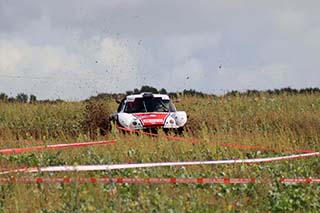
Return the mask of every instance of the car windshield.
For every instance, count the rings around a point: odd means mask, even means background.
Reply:
[[[135,100],[131,102],[127,102],[125,107],[124,112],[129,113],[149,112],[175,112],[176,110],[174,106],[170,100],[164,100],[161,98],[135,98]]]

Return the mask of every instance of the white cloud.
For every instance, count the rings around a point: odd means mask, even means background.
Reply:
[[[135,74],[138,62],[136,58],[137,56],[130,48],[128,43],[120,43],[123,41],[110,38],[105,38],[101,43],[100,49],[97,55],[97,58],[108,71],[112,75],[117,75],[121,78],[132,78]]]
[[[0,70],[2,74],[8,74],[13,73],[15,74],[17,66],[18,66],[21,61],[23,57],[21,52],[19,48],[13,43],[8,41],[2,40],[0,40],[0,56],[1,54],[0,61]]]
[[[194,56],[195,55],[200,53],[205,50],[212,49],[217,49],[218,46],[221,41],[221,35],[219,34],[188,34],[184,35],[174,36],[168,38],[165,42],[165,46],[163,48],[168,51],[168,54],[173,57],[173,61],[174,60],[178,63],[182,62],[180,61]]]
[[[211,92],[219,90],[272,88],[285,86],[302,87],[320,85],[319,69],[320,65],[317,55],[320,50],[319,35],[320,16],[318,15],[319,1],[300,2],[296,1],[253,1],[249,0],[231,1],[187,1],[179,0],[167,1],[127,0],[93,1],[78,0],[45,2],[37,0],[24,3],[13,0],[5,3],[0,3],[0,74],[5,75],[30,76],[56,79],[58,80],[31,80],[27,83],[18,79],[0,78],[0,92],[23,91],[41,94],[42,98],[60,96],[64,98],[85,98],[98,92],[120,92],[147,84],[159,87],[164,87],[169,91],[190,88]]]
[[[309,48],[316,51],[314,52],[315,56],[317,51],[318,52],[320,48],[320,27],[314,27],[316,28],[312,28],[312,30],[309,30],[308,33],[305,34],[306,38],[303,41],[307,46]]]
[[[300,11],[299,9],[287,8],[288,9],[282,10],[277,12],[275,16],[275,22],[279,30],[283,31],[287,33],[298,33],[305,29],[307,23],[306,22],[305,14]]]
[[[109,85],[103,87],[109,91],[115,92],[119,92],[127,90],[131,90],[135,87],[138,87],[145,83],[142,78],[146,78],[149,72],[153,72],[150,69],[150,64],[153,64],[154,59],[146,50],[141,44],[141,40],[130,39],[126,38],[113,38],[109,37],[102,40],[96,53],[96,57],[99,62],[100,69],[105,70],[106,83]]]
[[[201,62],[198,60],[194,58],[191,58],[183,63],[178,65],[174,68],[173,75],[177,77],[179,79],[186,79],[191,81],[194,83],[201,83],[202,78],[203,80],[203,75],[205,72],[204,68]]]
[[[63,47],[51,46],[37,46],[31,45],[24,41],[19,39],[14,39],[10,40],[0,40],[0,51],[1,55],[0,64],[0,74],[2,81],[4,81],[3,85],[10,81],[11,92],[17,93],[27,91],[31,93],[40,94],[46,97],[46,95],[52,97],[54,92],[53,89],[59,82],[57,81],[72,80],[78,76],[82,77],[80,68],[78,64],[81,60],[80,57],[67,52]],[[38,90],[36,92],[32,89]],[[1,90],[6,88],[0,88]]]
[[[62,77],[70,72],[77,72],[78,67],[77,64],[78,60],[77,57],[67,52],[63,47],[51,46],[34,46],[27,43],[21,40],[0,40],[0,51],[1,55],[0,68],[1,73],[5,73],[15,75],[35,76],[40,77],[47,77],[55,73],[59,73]]]
[[[279,64],[269,64],[260,68],[258,68],[257,76],[260,78],[265,79],[265,78],[277,84],[284,84],[290,82],[290,74],[294,73],[293,72],[293,70],[289,65],[285,64],[277,63]]]
[[[13,82],[11,85],[15,85],[14,89],[14,93],[25,91],[37,94],[42,98],[58,96],[65,98],[74,98],[76,93],[78,97],[85,98],[98,92],[122,92],[138,86],[139,77],[141,70],[142,63],[148,64],[151,59],[147,54],[145,50],[138,42],[125,39],[106,38],[102,39],[97,37],[88,39],[83,46],[78,47],[76,52],[69,51],[65,48],[57,45],[53,46],[50,45],[42,46],[33,45],[22,40],[14,39],[0,41],[0,53],[4,56],[0,60],[0,77]],[[4,82],[0,90],[5,90]]]

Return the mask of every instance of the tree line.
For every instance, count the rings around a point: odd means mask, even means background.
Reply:
[[[36,96],[32,94],[29,97],[28,95],[24,93],[20,93],[15,97],[10,97],[6,94],[4,93],[0,93],[0,101],[3,102],[13,102],[26,103],[30,102],[28,103],[33,103],[37,101],[37,100]]]
[[[162,89],[158,89],[154,87],[150,86],[142,86],[140,89],[136,88],[132,90],[128,91],[124,94],[120,93],[116,94],[110,93],[101,93],[95,96],[91,96],[88,100],[100,99],[112,99],[116,98],[120,96],[136,94],[139,94],[143,92],[151,92],[155,94],[166,94],[173,98],[177,98],[183,96],[207,97],[215,97],[218,95],[205,93],[192,89],[185,89],[181,92],[167,92],[167,90],[163,88]],[[273,95],[281,95],[286,94],[286,95],[309,94],[320,94],[320,89],[316,87],[314,88],[295,89],[293,88],[287,87],[285,88],[269,90],[251,90],[241,91],[233,90],[225,93],[223,96],[260,96],[264,94]]]
[[[163,88],[160,89],[150,86],[145,85],[140,88],[141,89],[135,88],[132,90],[127,91],[124,93],[100,93],[85,100],[85,101],[115,99],[126,95],[139,94],[145,92],[151,92],[155,94],[166,94],[173,98],[177,98],[183,96],[209,97],[214,97],[217,95],[204,93],[193,89],[185,89],[181,92],[167,92],[167,90]],[[284,94],[288,95],[307,94],[320,94],[320,89],[316,87],[315,88],[309,87],[311,88],[297,89],[288,87],[286,88],[270,90],[251,90],[241,91],[233,90],[224,94],[224,96],[260,96],[264,94],[273,95],[280,95]],[[64,101],[60,99],[52,100],[47,99],[45,100],[38,100],[36,96],[32,94],[28,95],[24,93],[20,93],[14,97],[10,97],[4,93],[0,93],[0,102],[19,103],[59,103]]]
[[[285,94],[288,95],[307,94],[320,94],[320,89],[316,87],[312,88],[313,87],[300,89],[295,89],[290,87],[286,87],[286,88],[277,89],[269,90],[248,90],[241,92],[234,90],[226,93],[225,96],[260,96],[264,94],[273,95],[281,95]]]
[[[64,102],[64,101],[60,99],[52,100],[47,99],[45,100],[38,100],[36,96],[32,94],[28,95],[24,93],[20,93],[15,96],[16,97],[11,97],[4,93],[0,93],[0,102],[17,103],[53,103]]]

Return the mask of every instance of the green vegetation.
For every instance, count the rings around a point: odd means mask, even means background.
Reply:
[[[255,145],[279,149],[307,149],[320,150],[320,94],[311,92],[306,94],[285,93],[277,94],[265,92],[247,95],[236,93],[231,93],[223,97],[207,96],[179,95],[180,100],[176,105],[178,109],[187,111],[190,118],[184,136],[200,139],[200,143],[192,144],[187,142],[171,141],[167,139],[119,133],[116,129],[104,125],[106,116],[116,110],[117,104],[109,99],[103,101],[77,102],[35,103],[0,102],[0,148],[31,146],[23,141],[43,141],[48,144],[107,139],[118,139],[117,145],[100,146],[12,155],[1,155],[1,170],[25,167],[60,165],[105,164],[174,161],[183,161],[267,157],[284,155],[281,153],[258,150],[242,150],[217,146],[222,143],[234,143],[246,145]],[[214,184],[102,184],[28,184],[12,183],[0,185],[0,211],[74,212],[147,211],[168,211],[173,212],[188,211],[211,212],[215,210],[235,212],[240,211],[309,211],[314,212],[320,210],[320,184],[300,184],[296,185],[282,184],[276,181],[271,183],[234,185]],[[271,178],[320,177],[320,169],[319,156],[313,158],[263,164],[175,167],[77,173],[53,173],[15,174],[15,177],[178,177],[212,177],[216,178],[231,177],[236,178],[255,177],[260,180]],[[104,133],[104,129],[111,130]]]

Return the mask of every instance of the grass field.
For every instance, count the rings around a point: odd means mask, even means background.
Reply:
[[[79,141],[117,139],[117,144],[42,152],[8,155],[1,155],[1,170],[26,167],[62,165],[105,164],[152,162],[209,160],[283,156],[282,152],[255,150],[243,150],[218,146],[224,143],[261,146],[279,150],[294,149],[305,149],[320,150],[320,94],[300,95],[273,95],[263,94],[256,96],[200,97],[181,97],[181,101],[176,104],[176,108],[187,111],[189,119],[184,137],[200,139],[199,143],[191,143],[133,134],[121,134],[114,128],[104,137],[97,128],[103,121],[103,117],[116,110],[116,103],[109,101],[97,103],[71,102],[52,104],[44,104],[0,103],[0,149],[31,146],[27,141],[43,141],[47,144],[69,143]],[[19,211],[42,212],[108,212],[113,211],[174,212],[191,211],[211,212],[215,210],[231,212],[244,211],[311,211],[315,212],[320,210],[320,184],[283,184],[276,181],[270,183],[246,184],[97,184],[40,183],[36,184],[8,183],[0,185],[0,211],[15,212]],[[221,165],[132,169],[117,171],[54,173],[14,174],[13,177],[136,177],[144,178],[153,177],[174,177],[178,178],[197,177],[206,177],[221,178],[225,177],[240,178],[254,177],[260,180],[272,178],[320,177],[320,164],[319,157],[263,164],[239,165]],[[3,177],[10,177],[13,175],[3,175]]]

